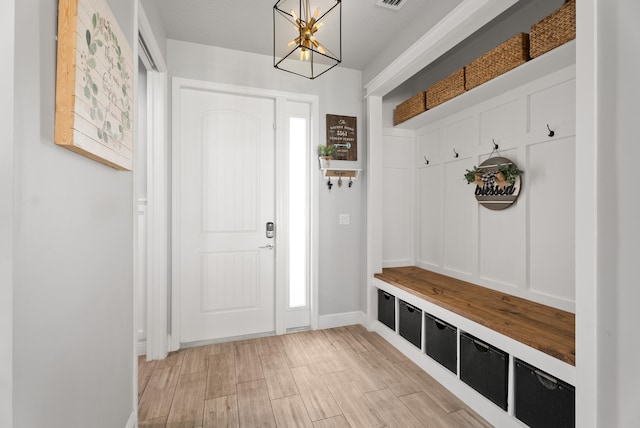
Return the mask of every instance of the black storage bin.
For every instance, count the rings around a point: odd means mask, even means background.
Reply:
[[[457,374],[457,328],[426,313],[425,314],[425,350],[426,354],[452,372]]]
[[[501,350],[483,342],[472,336],[466,333],[461,333],[460,338],[460,379],[504,410],[507,410],[508,366],[508,354]]]
[[[568,384],[551,376],[524,362],[516,359],[515,364],[515,417],[532,428],[575,428],[575,388]]]
[[[395,331],[395,296],[392,295],[378,288],[378,320],[387,326],[391,329]]]
[[[400,299],[399,306],[399,334],[415,346],[421,349],[422,327],[422,311],[414,306]]]

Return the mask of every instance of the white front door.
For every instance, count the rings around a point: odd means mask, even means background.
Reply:
[[[180,128],[174,132],[174,150],[179,150],[178,204],[175,213],[179,231],[173,244],[178,250],[175,260],[180,288],[180,339],[182,343],[275,331],[274,240],[266,237],[266,223],[275,221],[275,158],[274,139],[275,99],[197,89],[182,88],[178,102],[180,115],[174,122]]]

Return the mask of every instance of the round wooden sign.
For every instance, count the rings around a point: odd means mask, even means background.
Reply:
[[[505,181],[504,175],[500,172],[500,168],[506,166],[512,166],[517,168],[514,162],[506,158],[500,157],[491,157],[480,164],[478,168],[482,171],[482,186],[476,184],[475,194],[476,198],[481,205],[492,210],[501,210],[507,208],[516,202],[521,188],[521,179],[520,174],[516,176],[514,182],[511,184]]]

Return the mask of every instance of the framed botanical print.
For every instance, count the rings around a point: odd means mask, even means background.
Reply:
[[[133,52],[105,0],[59,0],[56,94],[56,110],[54,140],[56,144],[119,170],[132,170],[133,161]]]

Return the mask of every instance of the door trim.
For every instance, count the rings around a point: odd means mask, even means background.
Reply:
[[[181,129],[180,119],[181,115],[181,90],[188,89],[217,92],[227,94],[268,98],[275,100],[276,132],[276,183],[283,183],[287,178],[285,168],[280,167],[286,159],[279,148],[286,137],[283,133],[286,128],[284,110],[287,101],[307,102],[311,108],[311,150],[319,144],[319,96],[309,95],[211,82],[185,78],[173,77],[172,82],[172,172],[171,176],[172,200],[171,263],[172,269],[170,350],[180,349],[181,290],[180,279],[182,275],[179,264],[181,243],[180,223],[181,190],[180,192],[181,163],[180,152],[177,148],[180,143]],[[310,284],[311,328],[317,328],[318,323],[317,296],[318,274],[317,270],[318,252],[318,232],[317,228],[318,210],[317,174],[311,174],[310,215],[311,232],[310,237]],[[286,305],[286,286],[279,274],[284,263],[276,251],[275,316],[276,335],[286,333],[284,326],[284,316]],[[281,224],[282,213],[289,208],[279,196],[280,192],[276,187],[276,225]],[[277,242],[278,248],[287,244],[283,241]]]
[[[140,5],[138,9],[138,35],[143,39],[156,67],[154,71],[144,55],[139,56],[147,65],[147,122],[136,126],[147,126],[147,182],[146,237],[147,259],[137,261],[137,269],[146,269],[146,284],[136,283],[136,289],[141,286],[147,286],[146,302],[135,302],[147,305],[146,336],[146,359],[153,360],[165,358],[169,350],[168,325],[168,268],[169,208],[168,198],[167,137],[166,119],[167,107],[167,67],[161,51],[143,7]],[[134,335],[137,343],[137,332],[134,325]]]

